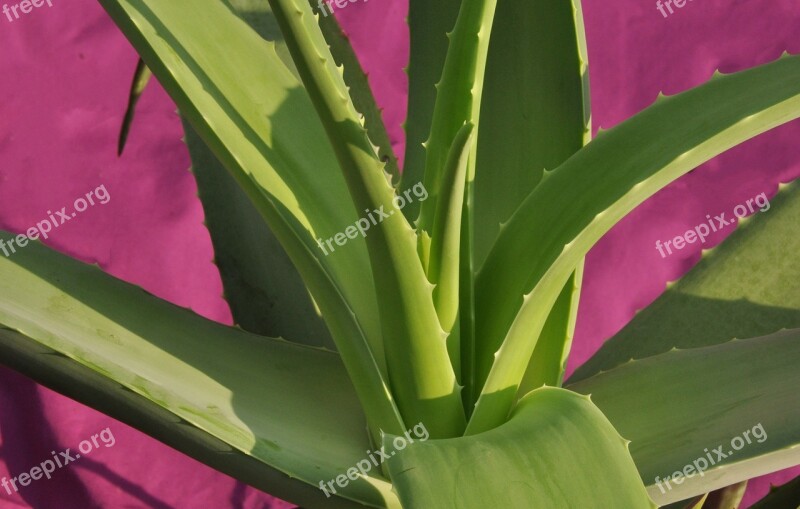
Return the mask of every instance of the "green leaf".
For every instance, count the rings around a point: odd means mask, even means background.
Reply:
[[[378,155],[381,161],[386,163],[386,171],[391,175],[394,182],[399,182],[400,174],[397,158],[392,147],[388,133],[382,119],[382,109],[378,107],[369,84],[367,75],[362,68],[347,36],[343,31],[333,15],[318,16],[320,27],[330,48],[331,53],[335,60],[344,70],[343,77],[356,110],[364,116],[364,125],[372,142],[378,147]]]
[[[800,328],[800,295],[796,283],[800,278],[800,267],[792,254],[800,252],[800,238],[797,219],[800,215],[800,181],[783,185],[766,210],[739,222],[736,230],[718,247],[703,252],[702,259],[679,281],[670,284],[659,298],[639,313],[618,333],[573,374],[569,381],[574,382],[624,363],[629,359],[649,357],[673,348],[693,348],[718,344],[734,337],[745,338],[765,335],[784,328]]]
[[[449,152],[464,124],[473,124],[478,132],[484,74],[496,4],[496,0],[464,0],[460,6],[453,31],[448,34],[449,44],[443,64],[441,78],[436,85],[436,97],[430,122],[430,131],[425,146],[425,153],[423,182],[430,195],[421,205],[417,225],[420,231],[432,234],[437,216],[439,195],[447,196],[451,191],[442,182]],[[475,174],[475,153],[477,136],[471,141],[467,152],[471,154],[467,164],[464,204],[461,219],[458,291],[461,316],[456,331],[449,337],[449,349],[463,381],[470,383],[462,397],[467,409],[471,409],[469,403],[474,392],[471,382],[474,369],[474,265],[472,257],[472,220],[473,194],[472,184]],[[462,358],[461,349],[466,347],[467,355]],[[405,178],[420,176],[413,173]],[[427,259],[427,253],[422,253],[423,259]],[[439,64],[434,56],[432,63]],[[412,16],[415,5],[411,5]],[[410,145],[416,141],[408,139]],[[412,59],[413,55],[413,38],[412,34]],[[409,108],[413,104],[410,97]]]
[[[32,241],[9,258],[0,257],[0,325],[18,331],[0,331],[0,361],[73,398],[97,408],[222,471],[273,494],[310,507],[361,507],[345,500],[326,499],[317,484],[335,477],[362,458],[370,443],[364,415],[339,357],[332,352],[259,336],[209,321],[108,275],[95,266],[83,264]],[[378,507],[390,506],[395,499],[388,484],[376,470],[370,478],[352,482],[338,494]]]
[[[461,377],[461,344],[459,309],[463,293],[460,286],[465,270],[461,263],[462,248],[465,244],[462,219],[465,209],[465,191],[468,166],[473,139],[474,125],[465,124],[455,138],[449,154],[443,184],[444,193],[438,205],[430,246],[426,247],[424,240],[418,246],[423,255],[427,269],[428,280],[435,285],[433,297],[440,323],[444,331],[448,333],[447,340],[448,355],[457,377]],[[467,284],[471,285],[471,265],[466,270],[469,277]],[[422,235],[418,240],[426,238]],[[469,304],[466,309],[470,310]]]
[[[582,262],[569,279],[559,295],[545,323],[525,373],[518,390],[518,398],[522,396],[531,390],[545,385],[561,387],[570,348],[574,333],[580,294],[580,283],[583,273],[583,264]]]
[[[401,450],[390,435],[384,438],[384,448],[394,456],[387,461],[391,478],[405,509],[482,509],[488,507],[500,507],[504,509],[612,507],[631,508],[653,508],[627,449],[627,445],[600,411],[588,398],[558,388],[542,388],[532,392],[522,399],[508,422],[497,428],[475,436],[423,442],[416,441]]]
[[[448,192],[441,187],[448,154],[458,132],[466,122],[474,124],[478,133],[480,128],[479,117],[487,54],[497,0],[463,0],[455,26],[449,37],[450,45],[447,52],[441,79],[437,86],[437,95],[434,107],[429,139],[426,143],[425,173],[423,181],[431,196],[421,205],[418,226],[427,231],[432,231],[438,204],[439,195]],[[468,179],[472,181],[474,173],[474,161],[472,161]]]
[[[586,42],[580,2],[569,0],[511,1],[498,2],[489,46],[482,100],[475,180],[475,265],[481,267],[499,233],[501,223],[505,223],[542,178],[544,169],[554,169],[589,141],[591,134]]]
[[[308,4],[301,0],[269,0],[299,72],[325,128],[356,206],[360,209],[384,211],[380,224],[370,229],[366,239],[378,300],[389,378],[403,417],[408,422],[425,422],[434,437],[456,436],[464,432],[465,418],[458,385],[447,352],[445,338],[433,304],[432,286],[428,281],[417,253],[416,234],[402,214],[394,214],[400,209],[389,176],[384,173],[384,164],[378,159],[361,120],[350,99],[340,71],[335,64]]]
[[[333,168],[335,157],[305,90],[277,55],[273,45],[262,38],[221,3],[213,0],[159,2],[155,0],[101,0],[102,5],[119,25],[200,136],[246,192],[292,260],[321,311],[355,387],[373,430],[405,430],[388,388],[374,282],[369,271],[362,270],[370,263],[365,247],[357,242],[347,246],[348,256],[325,256],[315,238],[324,238],[355,222],[358,216],[341,175]],[[208,37],[208,26],[213,26],[218,37]],[[224,46],[217,43],[220,37],[226,40]]]
[[[724,344],[687,350],[677,350],[629,363],[568,386],[570,390],[591,395],[592,399],[622,435],[631,440],[630,451],[652,498],[661,505],[681,500],[792,466],[800,463],[800,407],[797,403],[797,388],[800,384],[800,329],[793,329],[758,338],[732,341]],[[667,486],[663,479],[685,469],[687,465],[703,470],[703,476],[693,474]],[[719,457],[715,449],[727,457]]]
[[[335,348],[329,333],[298,272],[276,238],[263,221],[249,199],[188,124],[184,122],[187,142],[193,162],[193,172],[196,178],[215,252],[215,260],[220,269],[227,299],[236,322],[246,330],[264,335],[282,337],[291,341],[310,342],[314,345]],[[368,131],[380,140],[381,154],[395,163],[387,166],[397,174],[395,158],[364,74],[346,37],[333,16],[320,17],[320,24],[337,61],[343,62],[347,82],[357,107],[366,114]],[[267,2],[248,0],[231,0],[234,11],[265,39],[276,42],[276,50],[290,69],[295,69],[282,35]]]
[[[409,0],[408,18],[410,45],[409,63],[407,68],[408,80],[408,99],[407,118],[405,123],[406,141],[401,190],[406,191],[424,180],[426,152],[422,144],[429,138],[436,96],[436,85],[441,78],[449,43],[447,33],[454,27],[462,0]],[[404,208],[403,212],[409,221],[417,220],[419,212],[419,202],[415,201]]]
[[[468,432],[477,433],[502,423],[513,403],[515,395],[548,314],[570,275],[593,244],[621,218],[648,197],[684,173],[733,146],[767,130],[800,116],[800,58],[786,55],[777,61],[757,68],[727,76],[719,75],[706,84],[676,96],[659,100],[652,106],[594,140],[546,177],[528,197],[504,228],[476,279],[476,335],[486,349],[483,355],[497,354],[468,427]]]
[[[433,293],[434,301],[443,329],[449,333],[455,323],[458,310],[459,265],[461,241],[461,222],[464,197],[465,182],[474,126],[466,123],[459,131],[455,138],[448,157],[443,182],[443,193],[439,202],[431,237],[430,255],[427,274],[430,282],[436,285]]]
[[[587,54],[581,2],[566,0],[544,2],[500,2],[497,7],[489,50],[481,111],[481,135],[478,142],[475,182],[475,231],[474,248],[475,266],[482,265],[499,232],[501,223],[506,223],[525,198],[540,182],[545,168],[553,170],[591,139]],[[560,386],[573,334],[580,292],[582,263],[564,287],[545,324],[518,393],[521,396],[542,385]],[[463,382],[476,398],[495,357],[483,355],[479,360],[481,377],[475,372]]]
[[[219,269],[225,292],[235,323],[250,332],[331,349],[335,348],[329,332],[300,276],[285,251],[244,192],[188,123],[184,122],[185,139],[192,159],[192,172],[197,182],[198,192],[205,214],[205,223],[208,228],[214,248],[215,262]]]
[[[769,494],[764,498],[749,508],[752,509],[777,509],[800,508],[800,476],[778,487],[772,487]]]
[[[152,75],[153,74],[140,58],[135,69],[129,94],[128,102],[119,133],[118,140],[117,155],[121,156],[125,147],[130,129],[135,113],[136,104],[147,85]]]

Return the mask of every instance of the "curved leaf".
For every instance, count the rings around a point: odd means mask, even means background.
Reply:
[[[800,252],[800,230],[797,219],[800,215],[800,181],[782,185],[777,195],[770,200],[768,211],[739,221],[736,230],[720,245],[703,253],[702,259],[681,280],[670,284],[660,297],[637,315],[571,376],[570,382],[575,382],[621,364],[632,358],[644,358],[668,351],[672,348],[693,348],[718,344],[734,337],[745,338],[765,335],[784,328],[800,328],[800,294],[797,290],[797,282],[800,278],[800,265],[793,254]]]
[[[0,362],[25,372],[34,379],[104,411],[209,464],[273,494],[312,507],[324,506],[354,507],[359,505],[327,499],[317,485],[340,474],[361,459],[370,444],[363,412],[337,354],[328,351],[255,335],[201,318],[195,314],[147,294],[142,289],[110,277],[95,266],[84,264],[32,242],[10,258],[0,257],[0,324],[16,331],[0,333]],[[375,471],[372,477],[352,482],[338,494],[377,507],[395,504],[390,485]]]
[[[126,34],[188,120],[250,198],[292,260],[321,311],[357,391],[372,429],[405,430],[388,388],[375,289],[370,271],[363,270],[369,263],[365,247],[357,242],[347,246],[348,256],[324,256],[315,238],[325,237],[356,221],[357,214],[342,178],[334,167],[336,160],[306,91],[278,56],[273,44],[264,40],[220,2],[213,0],[177,0],[166,2],[151,0],[100,0],[103,6]],[[208,37],[207,26],[214,26],[217,34],[227,42],[222,46],[216,38]]]
[[[203,206],[206,224],[213,244],[215,256],[214,260],[219,269],[225,292],[224,296],[229,304],[235,323],[249,332],[331,349],[335,348],[329,332],[300,276],[285,251],[244,192],[188,123],[184,122],[185,139],[192,161],[192,172],[198,185],[198,195]]]
[[[652,106],[594,140],[545,178],[502,229],[498,239],[476,279],[477,312],[476,333],[487,350],[484,355],[497,353],[468,428],[472,434],[488,429],[504,421],[549,312],[570,275],[592,245],[621,218],[645,199],[682,174],[738,143],[800,116],[800,57],[786,55],[777,61],[754,69],[730,75],[719,75],[706,84],[673,97],[663,98]],[[701,108],[706,113],[701,117],[695,115]]]
[[[630,451],[652,498],[661,505],[689,498],[755,477],[800,464],[800,407],[796,390],[800,383],[800,329],[792,329],[764,337],[732,341],[721,345],[685,350],[677,350],[629,363],[568,386],[570,390],[588,394],[623,436],[631,440]],[[704,468],[702,477],[687,470],[685,479],[666,485],[665,478],[694,464],[696,459],[696,469]]]
[[[418,255],[415,232],[402,214],[394,214],[400,209],[391,181],[368,138],[363,122],[349,97],[346,85],[305,0],[269,0],[299,72],[325,128],[354,201],[359,209],[382,211],[380,224],[369,230],[366,240],[378,300],[389,379],[403,417],[409,422],[426,421],[433,435],[439,437],[457,436],[463,432],[465,420],[458,384],[448,356],[444,335],[433,302],[433,288],[428,281]]]
[[[508,422],[497,428],[478,435],[445,440],[417,441],[401,449],[392,436],[385,437],[384,446],[393,456],[388,461],[390,475],[405,509],[483,509],[487,507],[500,507],[504,509],[545,509],[607,507],[639,509],[655,507],[649,499],[627,449],[627,445],[600,411],[589,399],[563,389],[540,388],[523,397]]]

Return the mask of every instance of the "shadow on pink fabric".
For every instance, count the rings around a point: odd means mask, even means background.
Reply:
[[[91,207],[50,235],[47,245],[85,261],[98,263],[105,271],[212,319],[231,323],[203,217],[174,105],[156,83],[147,87],[124,156],[116,158],[116,137],[137,55],[98,5],[91,0],[55,1],[12,22],[0,16],[0,185],[0,228],[22,233],[43,217],[103,184],[111,197],[107,205]],[[6,368],[0,373],[0,476],[16,475],[62,451],[108,427],[114,433],[114,447],[101,447],[70,468],[60,469],[52,479],[10,495],[0,488],[0,509],[32,507],[38,509],[109,508],[244,509],[293,507],[219,473],[110,418],[41,387]],[[775,60],[783,50],[800,54],[800,10],[794,0],[695,1],[665,19],[651,0],[584,2],[590,62],[594,126],[611,127],[650,104],[659,92],[676,93],[706,81],[716,68],[729,72]],[[779,183],[800,177],[799,122],[790,123],[735,149],[682,178],[639,207],[602,239],[589,255],[570,371],[588,358],[607,339],[663,291],[665,282],[680,277],[700,259],[697,244],[665,259],[652,248],[654,239],[669,238],[712,211],[727,210],[762,192],[772,197]],[[377,0],[353,5],[337,13],[367,69],[397,153],[402,154],[406,83],[403,71],[407,58],[406,0]],[[744,508],[765,494],[771,481],[781,483],[800,473],[798,467],[751,483]],[[731,232],[722,231],[709,240],[714,245]]]

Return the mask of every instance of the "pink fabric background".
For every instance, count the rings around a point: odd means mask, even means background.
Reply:
[[[151,85],[142,98],[126,152],[120,160],[115,156],[116,136],[137,56],[96,2],[89,0],[53,0],[53,8],[40,8],[12,23],[0,16],[0,212],[0,228],[21,232],[43,218],[47,209],[58,209],[103,183],[110,192],[111,202],[88,210],[53,233],[48,245],[78,258],[99,264],[108,272],[213,319],[230,323],[230,313],[220,296],[222,291],[196,190],[175,109],[161,87]],[[11,371],[0,367],[0,476],[17,475],[49,457],[49,451],[71,447],[109,426],[117,442],[60,471],[49,481],[38,481],[11,497],[0,488],[0,508],[247,508],[283,508],[290,507],[209,468],[116,421],[39,386]],[[672,94],[706,81],[716,67],[728,72],[771,61],[784,50],[800,54],[800,7],[792,0],[695,0],[665,20],[650,0],[584,1],[590,61],[594,126],[611,127],[650,104],[660,90]],[[800,177],[799,122],[793,122],[727,153],[670,186],[637,209],[608,234],[589,255],[571,369],[590,356],[601,343],[662,292],[665,282],[678,278],[698,260],[698,249],[686,249],[663,260],[652,247],[655,239],[667,239],[695,225],[707,214],[726,210],[764,191],[772,197],[778,183]],[[401,148],[406,86],[402,69],[407,58],[406,0],[357,2],[338,12],[369,73],[396,146]],[[764,494],[768,485],[761,480],[748,493],[749,502]],[[771,478],[784,481],[800,472],[798,468]],[[715,244],[731,231],[712,237]]]

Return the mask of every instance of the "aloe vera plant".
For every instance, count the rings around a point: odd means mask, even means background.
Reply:
[[[694,90],[660,99],[639,114],[590,141],[587,65],[580,4],[575,1],[410,0],[408,147],[401,172],[363,74],[333,16],[319,17],[305,0],[269,0],[269,10],[260,2],[205,0],[100,0],[176,103],[186,121],[187,141],[226,291],[239,329],[216,324],[38,244],[0,262],[0,360],[50,386],[130,424],[224,472],[305,507],[506,508],[652,507],[690,499],[693,508],[741,497],[741,481],[800,463],[797,396],[800,324],[795,265],[781,261],[800,247],[794,230],[800,203],[798,185],[786,183],[772,200],[770,214],[747,222],[613,339],[569,380],[563,381],[581,285],[583,257],[598,239],[633,208],[677,177],[739,143],[800,116],[800,57],[789,56],[755,69],[715,78]],[[717,305],[703,323],[691,322],[687,308]],[[728,455],[732,439],[756,428],[746,447]],[[793,494],[778,490],[762,504],[779,508]],[[660,480],[689,465],[696,469],[665,488]],[[681,396],[666,404],[650,396],[664,387]],[[431,439],[411,441],[407,431],[422,425]],[[509,81],[508,69],[522,69],[536,79]],[[386,462],[375,461],[369,450],[386,451]],[[705,456],[721,443],[723,457]]]

